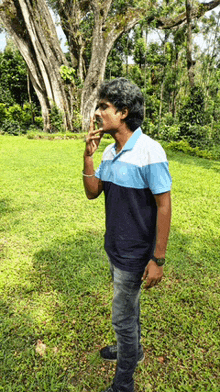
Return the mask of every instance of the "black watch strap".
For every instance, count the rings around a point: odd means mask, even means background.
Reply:
[[[157,265],[160,266],[164,265],[165,263],[165,258],[157,258],[154,256],[153,255],[151,259],[156,262]]]

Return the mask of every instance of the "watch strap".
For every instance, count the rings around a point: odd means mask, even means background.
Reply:
[[[160,266],[164,265],[165,263],[165,258],[157,258],[154,256],[152,256],[151,259],[156,262],[157,265]]]

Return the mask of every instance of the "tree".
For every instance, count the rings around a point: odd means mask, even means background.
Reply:
[[[176,12],[175,1],[169,2],[170,13],[168,18],[160,2],[137,0],[71,0],[67,1],[61,0],[49,0],[60,16],[61,23],[69,44],[71,63],[71,68],[76,66],[79,78],[84,82],[81,94],[81,112],[83,119],[83,129],[88,127],[89,119],[95,108],[97,91],[104,77],[107,58],[118,38],[129,31],[145,17],[148,24],[154,21],[156,27],[162,29],[169,29],[186,23],[186,12],[183,7]],[[74,109],[73,88],[73,80],[68,84],[61,78],[60,69],[61,65],[70,66],[62,52],[53,22],[45,0],[3,0],[0,9],[0,21],[15,41],[27,64],[31,77],[33,85],[40,101],[46,129],[50,128],[49,114],[53,103],[64,113],[65,126],[73,130],[73,115]],[[220,4],[220,0],[214,0],[209,3],[196,3],[191,12],[192,19],[201,17],[206,11],[214,8]],[[86,44],[89,40],[91,50],[91,58],[86,60]],[[89,37],[86,23],[89,18],[90,24],[89,29],[91,33]]]
[[[15,102],[21,105],[28,101],[27,84],[27,71],[25,62],[20,54],[18,50],[14,49],[11,45],[7,45],[5,49],[4,53],[0,53],[0,102],[1,102],[8,106],[13,105]]]
[[[27,65],[32,83],[38,97],[41,107],[45,130],[50,130],[50,112],[52,107],[56,105],[64,115],[64,123],[67,128],[72,129],[72,122],[74,101],[72,95],[72,90],[71,86],[65,86],[65,82],[61,79],[60,68],[64,63],[68,67],[67,61],[61,49],[52,17],[44,0],[38,0],[34,2],[27,0],[3,0],[0,9],[0,21],[9,33],[23,57]]]
[[[189,81],[191,90],[193,89],[195,83],[194,82],[194,67],[195,63],[192,58],[192,0],[186,0],[186,9],[187,29],[187,41],[186,39],[187,44],[187,48],[186,52],[187,58],[187,65]]]

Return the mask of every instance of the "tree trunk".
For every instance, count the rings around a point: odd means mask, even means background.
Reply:
[[[50,131],[50,112],[52,107],[56,105],[62,113],[65,127],[72,130],[73,108],[74,104],[71,92],[71,86],[65,86],[65,82],[62,79],[59,71],[62,64],[68,65],[61,48],[53,21],[47,6],[44,0],[38,0],[33,3],[28,0],[20,0],[16,1],[8,0],[3,0],[0,10],[0,19],[4,26],[14,40],[27,65],[32,83],[38,97],[42,110],[42,116],[44,120],[44,127],[45,131]]]
[[[101,6],[99,0],[92,0],[91,5],[94,15],[94,24],[92,46],[92,54],[90,64],[84,84],[81,97],[81,112],[83,120],[83,130],[88,130],[89,126],[90,117],[93,116],[97,100],[97,91],[104,78],[106,64],[107,58],[115,42],[123,33],[131,30],[140,20],[142,15],[140,11],[141,10],[131,9],[125,15],[118,17],[119,16],[108,17],[108,13],[113,0],[105,0]]]
[[[186,40],[187,45],[186,48],[187,62],[188,76],[191,90],[194,86],[194,67],[195,63],[192,58],[192,19],[191,21],[192,7],[191,0],[185,0],[186,8],[187,28],[187,42]]]

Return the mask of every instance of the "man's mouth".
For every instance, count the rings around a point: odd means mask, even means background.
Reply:
[[[100,128],[101,126],[102,128],[103,122],[103,121],[101,117],[96,117],[96,122]]]

